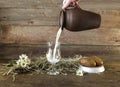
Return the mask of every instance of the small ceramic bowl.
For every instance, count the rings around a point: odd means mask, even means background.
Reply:
[[[103,65],[102,66],[94,67],[88,67],[80,65],[79,68],[81,70],[88,73],[100,73],[105,71],[105,69]]]

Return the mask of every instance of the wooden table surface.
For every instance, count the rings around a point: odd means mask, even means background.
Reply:
[[[80,77],[75,75],[75,74],[62,75],[52,76],[45,74],[38,74],[34,73],[24,74],[20,74],[16,76],[16,78],[15,82],[12,81],[12,77],[11,75],[7,76],[2,76],[2,71],[3,73],[4,69],[1,62],[0,67],[1,67],[0,70],[0,87],[120,87],[120,61],[108,61],[110,62],[105,62],[104,67],[105,65],[105,72],[98,74],[84,74],[84,76]]]
[[[28,74],[20,74],[16,76],[16,78],[15,82],[12,81],[12,77],[11,75],[7,76],[2,76],[2,74],[5,70],[3,64],[3,63],[7,62],[5,61],[7,57],[11,57],[10,59],[14,58],[14,57],[22,52],[27,52],[28,52],[31,48],[34,54],[32,55],[36,55],[35,53],[39,54],[41,52],[45,52],[42,50],[43,51],[39,51],[40,49],[39,47],[33,48],[35,49],[29,47],[27,48],[23,47],[24,49],[24,51],[21,47],[21,49],[17,47],[7,47],[7,49],[6,51],[4,46],[4,48],[1,52],[0,50],[1,55],[0,57],[2,57],[4,58],[4,62],[2,58],[0,58],[0,87],[120,87],[120,47],[118,46],[112,46],[114,47],[108,46],[77,46],[77,47],[72,46],[72,47],[65,47],[64,50],[61,51],[67,54],[65,55],[71,54],[71,55],[75,54],[80,53],[83,55],[97,55],[104,59],[105,72],[104,72],[100,74],[85,74],[85,75],[81,77],[77,76],[74,74],[62,75],[52,76],[45,74],[30,73]],[[16,50],[17,52],[14,51]],[[67,49],[69,48],[69,50]],[[20,50],[22,49],[22,51]],[[91,49],[93,50],[90,50]],[[18,51],[18,54],[17,53]]]

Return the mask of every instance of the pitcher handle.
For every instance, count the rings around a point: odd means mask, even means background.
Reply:
[[[65,26],[65,11],[63,10],[62,9],[60,13],[59,24],[62,29],[62,31]]]

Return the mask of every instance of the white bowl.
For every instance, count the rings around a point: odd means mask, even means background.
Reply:
[[[105,71],[105,69],[103,65],[102,66],[94,67],[88,67],[80,65],[79,68],[81,70],[88,73],[100,73]]]

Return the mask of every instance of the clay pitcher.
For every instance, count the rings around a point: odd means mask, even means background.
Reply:
[[[67,7],[69,8],[64,11],[63,10],[60,12],[59,25],[61,27],[63,28],[61,29],[65,28],[70,31],[81,31],[88,30],[92,29],[99,28],[101,23],[101,16],[99,14],[92,12],[81,9],[79,6],[74,6],[76,7]]]

